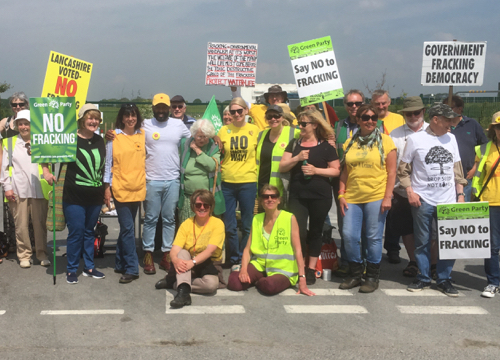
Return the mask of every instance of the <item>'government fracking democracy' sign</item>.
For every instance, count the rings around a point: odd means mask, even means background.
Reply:
[[[424,42],[423,53],[423,61],[421,81],[423,86],[451,86],[455,85],[464,86],[481,86],[483,82],[486,51],[486,42],[473,42],[469,43],[453,41],[445,41],[441,42]]]
[[[333,48],[330,36],[290,45],[288,45],[289,53],[296,82],[299,97],[302,106],[318,103],[324,101],[335,99],[344,96],[341,81]]]
[[[77,124],[75,106],[75,97],[42,97],[40,98],[30,98],[31,136],[31,159],[32,163],[55,163],[72,162],[76,161],[77,136],[76,138]]]
[[[248,87],[255,87],[258,46],[257,44],[244,44],[226,43],[208,42],[207,51],[207,55],[206,76],[205,85],[241,86]]]
[[[491,254],[490,252],[489,213],[489,206],[488,202],[470,202],[468,203],[461,203],[437,205],[439,258],[446,259],[490,258]]]
[[[76,101],[73,110],[77,111],[80,107],[84,105],[86,101],[87,95],[93,64],[65,55],[51,51],[49,57],[42,93],[42,97],[75,97]]]

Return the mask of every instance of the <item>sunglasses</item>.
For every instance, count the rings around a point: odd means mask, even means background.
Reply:
[[[346,105],[349,107],[353,107],[355,104],[358,108],[359,107],[364,104],[362,103],[364,102],[346,102]]]
[[[405,112],[404,115],[408,117],[412,116],[412,115],[416,116],[421,115],[419,114],[423,111],[422,110],[418,110],[418,111],[409,112]]]
[[[122,107],[123,108],[134,108],[135,106],[134,104],[130,103],[125,103],[127,104],[123,104]]]
[[[270,198],[271,199],[276,200],[279,196],[276,194],[261,194],[260,197],[261,199],[266,200]]]
[[[364,115],[361,116],[361,120],[364,122],[366,122],[370,120],[370,119],[375,122],[379,121],[378,120],[378,115],[372,115],[372,116],[364,114]]]
[[[23,107],[27,104],[25,102],[22,102],[18,103],[11,103],[11,107],[15,108],[18,107]]]
[[[307,125],[308,124],[312,123],[310,122],[299,122],[299,124],[298,122],[299,126],[305,128]]]
[[[235,115],[237,112],[240,116],[243,112],[243,109],[239,109],[235,110],[229,110],[231,115]]]
[[[266,119],[269,120],[273,119],[277,119],[281,118],[281,115],[279,114],[268,114],[270,115],[266,115]]]
[[[30,157],[31,155],[31,147],[30,143],[25,143],[25,148],[27,149],[27,153]]]
[[[200,210],[201,208],[208,209],[211,207],[210,204],[202,203],[195,203],[194,205],[197,210]]]
[[[184,105],[171,105],[171,108],[175,110],[178,109],[183,109],[184,107]]]

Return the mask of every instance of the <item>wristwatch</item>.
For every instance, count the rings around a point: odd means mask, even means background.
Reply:
[[[193,257],[192,261],[194,265],[197,265],[197,263],[195,259]]]
[[[305,273],[304,275],[300,275],[297,277],[301,278],[300,277],[306,278],[306,277]]]
[[[458,192],[457,197],[460,196],[464,196],[465,198],[465,193],[459,193]]]

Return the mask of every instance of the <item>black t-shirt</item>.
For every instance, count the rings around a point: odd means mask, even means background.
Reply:
[[[268,131],[263,141],[260,153],[260,165],[259,170],[258,189],[262,188],[265,184],[269,184],[271,174],[272,156],[272,152],[274,148],[275,144],[270,141],[270,131]]]
[[[329,179],[330,178],[318,175],[311,176],[308,180],[305,178],[300,166],[304,164],[300,161],[290,171],[291,176],[290,181],[290,198],[315,199],[319,199],[323,198],[332,199],[332,191]],[[297,143],[291,157],[297,156],[303,150],[310,150],[309,155],[308,163],[318,168],[327,168],[329,162],[339,159],[337,153],[334,147],[327,142],[323,142],[318,145],[311,147],[304,147]],[[290,141],[285,151],[291,153],[294,141]]]
[[[105,145],[101,136],[96,134],[90,139],[85,139],[77,136],[77,161],[68,164],[63,193],[63,202],[73,204],[85,206],[102,204],[104,197],[104,189],[103,178],[105,158]]]

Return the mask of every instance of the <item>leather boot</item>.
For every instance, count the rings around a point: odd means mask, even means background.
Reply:
[[[378,290],[380,271],[380,262],[379,264],[375,264],[367,262],[366,277],[366,279],[362,286],[360,287],[359,292],[364,293],[369,293],[374,292],[377,288]]]
[[[168,272],[170,269],[170,263],[171,261],[170,256],[170,252],[164,252],[163,255],[162,259],[159,265],[159,268]]]
[[[146,251],[145,254],[143,262],[144,264],[144,273],[149,274],[155,274],[156,272],[153,259],[152,252]]]
[[[158,289],[173,289],[173,286],[176,281],[175,271],[173,271],[173,276],[169,274],[172,272],[169,272],[164,278],[160,280],[155,284],[155,288]]]
[[[361,278],[363,271],[363,264],[361,263],[349,262],[349,268],[350,274],[348,278],[342,283],[340,284],[339,288],[342,289],[350,289],[360,285],[361,283]]]
[[[181,308],[186,305],[191,305],[191,299],[190,294],[191,288],[189,284],[183,283],[178,286],[177,291],[178,291],[174,299],[170,302],[170,306],[173,308]]]

